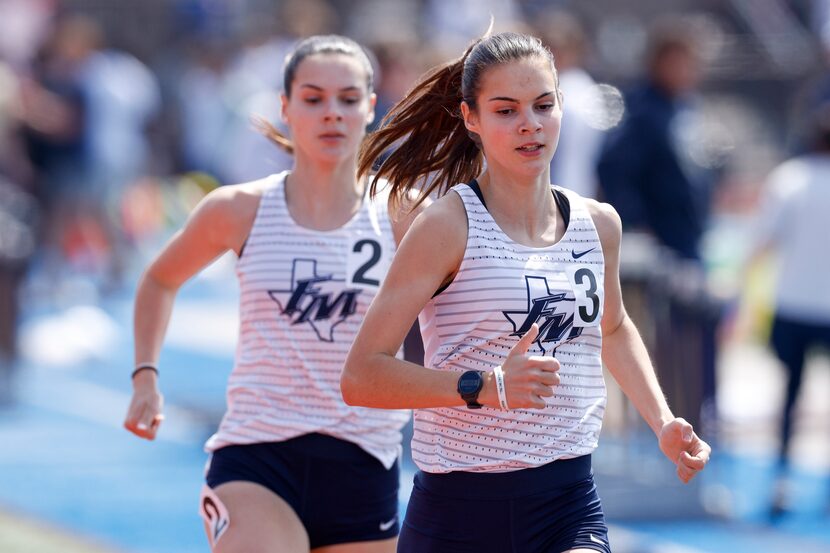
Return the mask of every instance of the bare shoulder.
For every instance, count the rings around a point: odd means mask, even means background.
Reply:
[[[467,229],[467,215],[461,198],[454,192],[449,192],[443,196],[422,209],[417,219],[420,227],[425,227],[423,232],[427,232],[431,235],[439,236],[446,235],[466,237]]]
[[[218,213],[223,213],[229,216],[239,215],[251,210],[256,211],[263,193],[267,186],[267,181],[262,180],[218,187],[205,196],[202,202],[208,208]]]
[[[426,286],[430,295],[443,284],[452,280],[457,272],[463,260],[467,244],[467,219],[463,203],[456,193],[450,192],[428,206],[416,217],[401,243],[396,258],[399,268],[410,282],[414,273],[428,282]]]
[[[258,209],[260,200],[268,184],[268,180],[261,180],[246,183],[222,186],[213,190],[204,197],[197,207],[192,216],[193,223],[196,227],[209,234],[214,241],[224,244],[227,248],[239,251],[249,233]]]
[[[587,198],[583,199],[592,218],[604,250],[606,251],[617,250],[620,244],[622,229],[622,224],[620,216],[612,205]]]

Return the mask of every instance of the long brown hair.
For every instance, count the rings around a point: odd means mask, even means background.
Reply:
[[[292,85],[299,66],[307,57],[318,54],[342,54],[354,57],[360,61],[366,71],[367,79],[367,90],[370,95],[373,91],[374,75],[374,70],[367,51],[359,44],[350,38],[338,35],[315,35],[300,41],[292,51],[286,56],[283,73],[283,90],[287,98],[291,99]],[[253,119],[252,123],[259,132],[289,154],[294,154],[294,143],[270,122],[261,117]]]
[[[391,186],[390,193],[393,201],[400,205],[411,189],[418,188],[420,192],[416,206],[437,189],[440,196],[458,182],[468,182],[477,176],[484,166],[479,137],[466,129],[460,110],[462,100],[474,111],[483,75],[492,66],[530,57],[540,57],[549,61],[556,77],[552,53],[536,37],[507,32],[481,38],[472,43],[460,58],[434,68],[425,74],[407,95],[394,106],[383,119],[378,130],[368,136],[361,148],[358,161],[358,175],[363,176],[372,170],[376,161],[392,150],[379,166],[370,186],[371,194],[377,193],[379,178],[389,179]]]

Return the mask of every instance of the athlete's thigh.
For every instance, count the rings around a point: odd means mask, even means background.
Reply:
[[[304,526],[295,512],[284,500],[266,488],[256,483],[241,481],[233,481],[219,485],[213,490],[227,509],[230,520],[227,530],[221,536],[213,549],[213,553],[305,553],[309,551],[309,541]]]
[[[395,553],[397,544],[397,538],[390,538],[392,539],[359,542],[340,544],[320,547],[312,550],[312,553]]]

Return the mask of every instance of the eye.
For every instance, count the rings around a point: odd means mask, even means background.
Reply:
[[[356,104],[360,102],[360,98],[354,97],[345,97],[341,99],[342,102],[348,105],[352,105]]]
[[[506,116],[511,114],[515,111],[511,108],[505,108],[497,110],[496,109],[496,113],[500,115]]]
[[[308,104],[318,104],[321,100],[321,98],[317,97],[306,97],[305,99],[304,97],[304,102]]]
[[[555,104],[553,103],[545,103],[537,106],[537,109],[544,112],[549,111],[553,109]]]

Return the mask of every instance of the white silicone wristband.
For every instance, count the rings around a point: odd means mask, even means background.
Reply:
[[[502,366],[496,366],[493,371],[496,383],[498,398],[501,409],[505,411],[509,410],[509,407],[506,396],[506,389],[504,379],[504,374]]]

